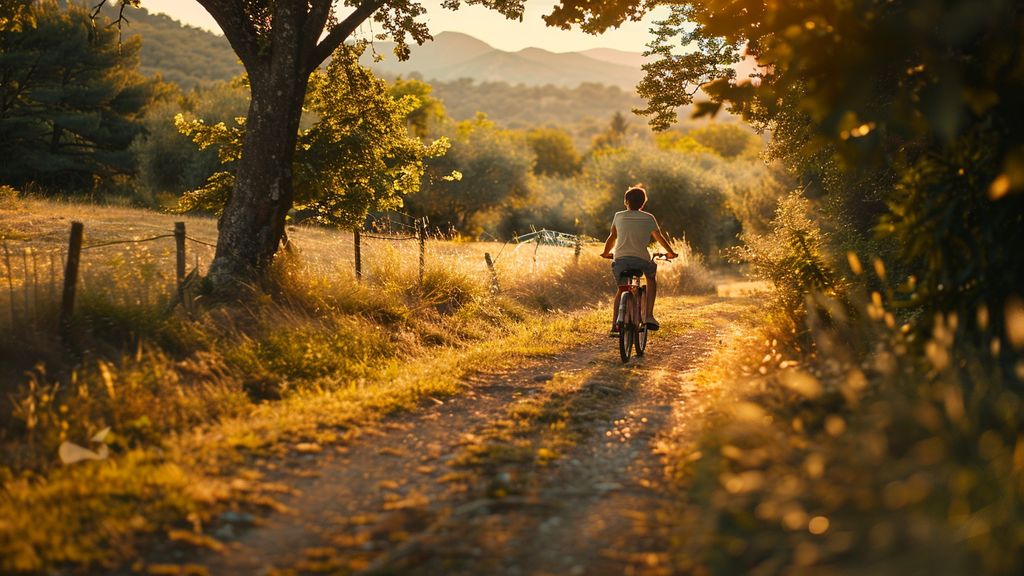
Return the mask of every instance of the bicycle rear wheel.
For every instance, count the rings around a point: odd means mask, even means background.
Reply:
[[[624,292],[621,296],[620,305],[619,309],[623,311],[620,319],[619,340],[619,348],[621,359],[623,363],[628,362],[635,342],[636,336],[635,299],[632,293],[628,292]]]
[[[636,355],[639,357],[644,355],[646,348],[649,332],[646,325],[646,299],[647,301],[646,287],[641,287],[638,292],[637,306],[636,311],[636,340],[635,345]]]

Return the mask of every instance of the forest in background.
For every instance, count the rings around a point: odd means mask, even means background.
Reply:
[[[737,122],[681,123],[672,131],[656,136],[629,112],[642,102],[618,87],[584,83],[575,88],[514,86],[465,80],[431,85],[415,78],[389,78],[392,98],[412,97],[418,102],[405,121],[411,136],[425,142],[446,140],[449,152],[426,160],[422,181],[405,202],[404,212],[429,218],[437,230],[469,236],[509,238],[538,227],[601,236],[610,214],[620,207],[619,193],[632,183],[645,182],[652,190],[651,209],[662,214],[668,232],[686,236],[704,256],[719,260],[719,249],[731,245],[744,224],[762,230],[784,186],[781,171],[768,169],[757,157],[762,141]],[[248,106],[247,88],[241,78],[230,78],[239,68],[223,38],[138,10],[122,32],[101,23],[99,40],[89,50],[80,43],[90,41],[70,31],[89,22],[84,9],[66,10],[53,3],[32,32],[9,36],[8,78],[18,79],[31,55],[45,46],[64,46],[52,65],[52,85],[39,73],[20,87],[28,97],[13,102],[0,120],[15,137],[7,142],[13,160],[0,173],[2,182],[22,190],[158,207],[197,207],[202,203],[178,200],[188,191],[203,189],[222,169],[226,140],[206,141],[184,127],[191,121],[232,132]],[[82,88],[60,84],[58,78],[68,74],[84,79],[94,100],[81,100]],[[203,77],[182,75],[197,61],[210,62]],[[304,129],[323,125],[321,114],[311,111],[303,122]],[[91,53],[103,54],[103,61],[83,57]],[[105,125],[117,119],[117,133]]]

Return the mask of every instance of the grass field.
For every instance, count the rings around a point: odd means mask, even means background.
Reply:
[[[460,377],[478,370],[499,368],[570,348],[605,327],[604,305],[614,287],[598,246],[586,246],[577,264],[572,248],[427,240],[424,281],[418,278],[419,253],[416,242],[363,239],[363,281],[354,281],[352,233],[302,226],[288,229],[296,252],[277,261],[267,291],[256,292],[244,305],[201,304],[190,314],[167,305],[174,292],[174,239],[99,246],[117,241],[150,238],[171,232],[174,221],[185,220],[189,237],[206,242],[215,239],[216,221],[128,209],[23,200],[0,207],[0,232],[5,250],[0,298],[0,392],[4,398],[0,469],[0,555],[3,571],[32,571],[65,564],[102,567],[128,558],[140,535],[203,522],[225,502],[245,500],[266,504],[271,500],[258,489],[235,490],[231,478],[251,459],[329,444],[382,415],[458,392]],[[72,219],[86,224],[81,278],[70,343],[58,340],[55,329],[64,244]],[[665,291],[702,284],[706,276],[699,264],[664,273]],[[62,466],[59,455],[69,442],[108,458]],[[211,260],[212,248],[189,241],[187,261],[202,272]],[[501,291],[495,294],[483,255],[492,254]]]

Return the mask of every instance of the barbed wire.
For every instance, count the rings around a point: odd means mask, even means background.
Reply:
[[[382,217],[370,214],[370,228],[378,230],[389,230],[393,228],[397,228],[416,231],[418,227],[414,224],[408,224],[390,217],[390,214],[394,214],[408,218],[414,221],[422,220],[401,212],[388,212]]]
[[[136,239],[112,241],[82,246],[81,250],[87,250],[102,247],[124,244],[130,244],[147,242],[165,238],[173,238],[175,234],[171,233],[142,239]]]
[[[419,238],[416,236],[404,236],[384,235],[371,233],[367,233],[361,232],[360,235],[361,238],[379,239],[386,240],[402,241],[409,240],[415,240]]]
[[[201,245],[216,248],[216,243],[212,243],[195,238],[190,236],[185,236],[186,239]]]

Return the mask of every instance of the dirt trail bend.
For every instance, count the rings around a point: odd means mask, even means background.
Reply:
[[[671,430],[698,429],[702,417],[701,394],[689,377],[716,347],[738,313],[751,305],[745,300],[707,297],[665,299],[658,310],[665,329],[652,335],[647,356],[622,365],[614,341],[601,335],[560,357],[538,360],[509,372],[484,372],[472,378],[464,394],[415,413],[389,418],[333,451],[296,457],[276,466],[285,509],[262,518],[242,513],[226,513],[212,534],[227,545],[218,551],[171,551],[171,563],[205,566],[209,574],[413,573],[418,574],[656,574],[669,572],[664,517],[672,508],[663,488],[662,441]]]

